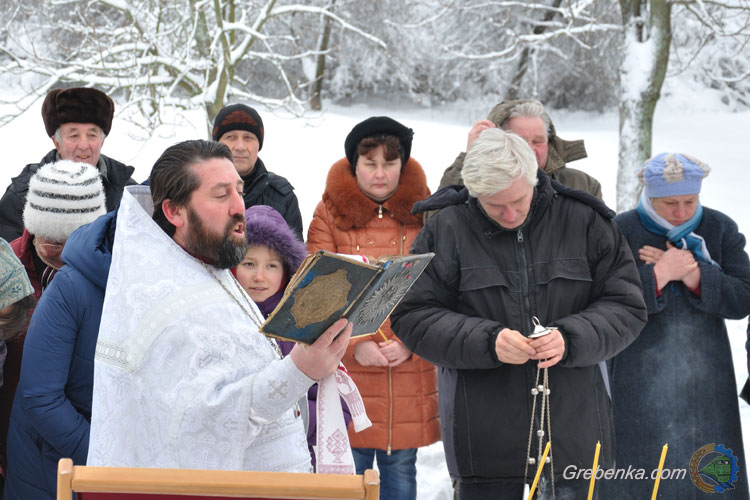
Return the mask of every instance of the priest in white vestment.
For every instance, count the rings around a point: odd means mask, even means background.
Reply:
[[[312,346],[296,346],[288,357],[281,359],[274,342],[258,332],[263,317],[229,271],[244,257],[244,206],[241,181],[224,146],[206,141],[187,141],[168,148],[153,167],[149,186],[133,186],[126,189],[117,215],[115,240],[96,352],[88,465],[110,466],[311,472],[304,425],[297,404],[312,384],[334,372],[347,346],[352,326],[341,319]],[[161,210],[152,218],[155,203]]]

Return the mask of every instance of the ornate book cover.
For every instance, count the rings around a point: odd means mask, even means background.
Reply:
[[[353,337],[375,333],[421,274],[434,255],[434,253],[411,255],[382,259],[376,263],[366,263],[344,256],[321,250],[308,257],[289,283],[279,304],[261,327],[261,332],[281,339],[310,344],[338,319],[344,316],[353,323]]]

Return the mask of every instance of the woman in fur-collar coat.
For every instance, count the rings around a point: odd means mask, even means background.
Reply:
[[[387,117],[372,117],[354,127],[345,141],[346,157],[336,162],[329,171],[324,194],[315,211],[308,233],[308,247],[311,252],[322,249],[343,254],[360,254],[372,259],[384,256],[408,254],[410,246],[422,226],[422,217],[410,214],[413,204],[429,195],[424,172],[418,162],[410,157],[412,130]],[[387,320],[377,336],[365,336],[352,340],[343,361],[361,392],[372,427],[356,434],[350,429],[350,438],[358,474],[371,467],[376,456],[381,476],[381,497],[392,499],[414,499],[416,495],[416,448],[434,443],[440,439],[438,414],[436,368],[412,353],[395,337]]]

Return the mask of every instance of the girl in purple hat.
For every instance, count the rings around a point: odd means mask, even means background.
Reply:
[[[280,213],[270,206],[256,205],[245,210],[246,236],[248,243],[248,249],[244,258],[236,269],[236,278],[258,307],[266,319],[280,302],[287,284],[307,255],[306,245],[299,240]],[[316,406],[318,385],[314,384],[308,391],[307,420],[307,437],[313,468],[316,463],[313,445],[316,443]],[[284,356],[289,355],[295,342],[276,340]],[[347,406],[342,400],[346,426],[351,419]]]

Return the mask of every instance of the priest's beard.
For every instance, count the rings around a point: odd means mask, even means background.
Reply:
[[[248,245],[245,237],[238,239],[232,235],[234,227],[239,223],[245,223],[244,217],[237,213],[227,224],[223,233],[215,233],[206,228],[200,216],[191,207],[187,207],[190,230],[186,237],[185,249],[192,254],[200,256],[210,260],[216,268],[228,269],[239,265],[246,253]]]

